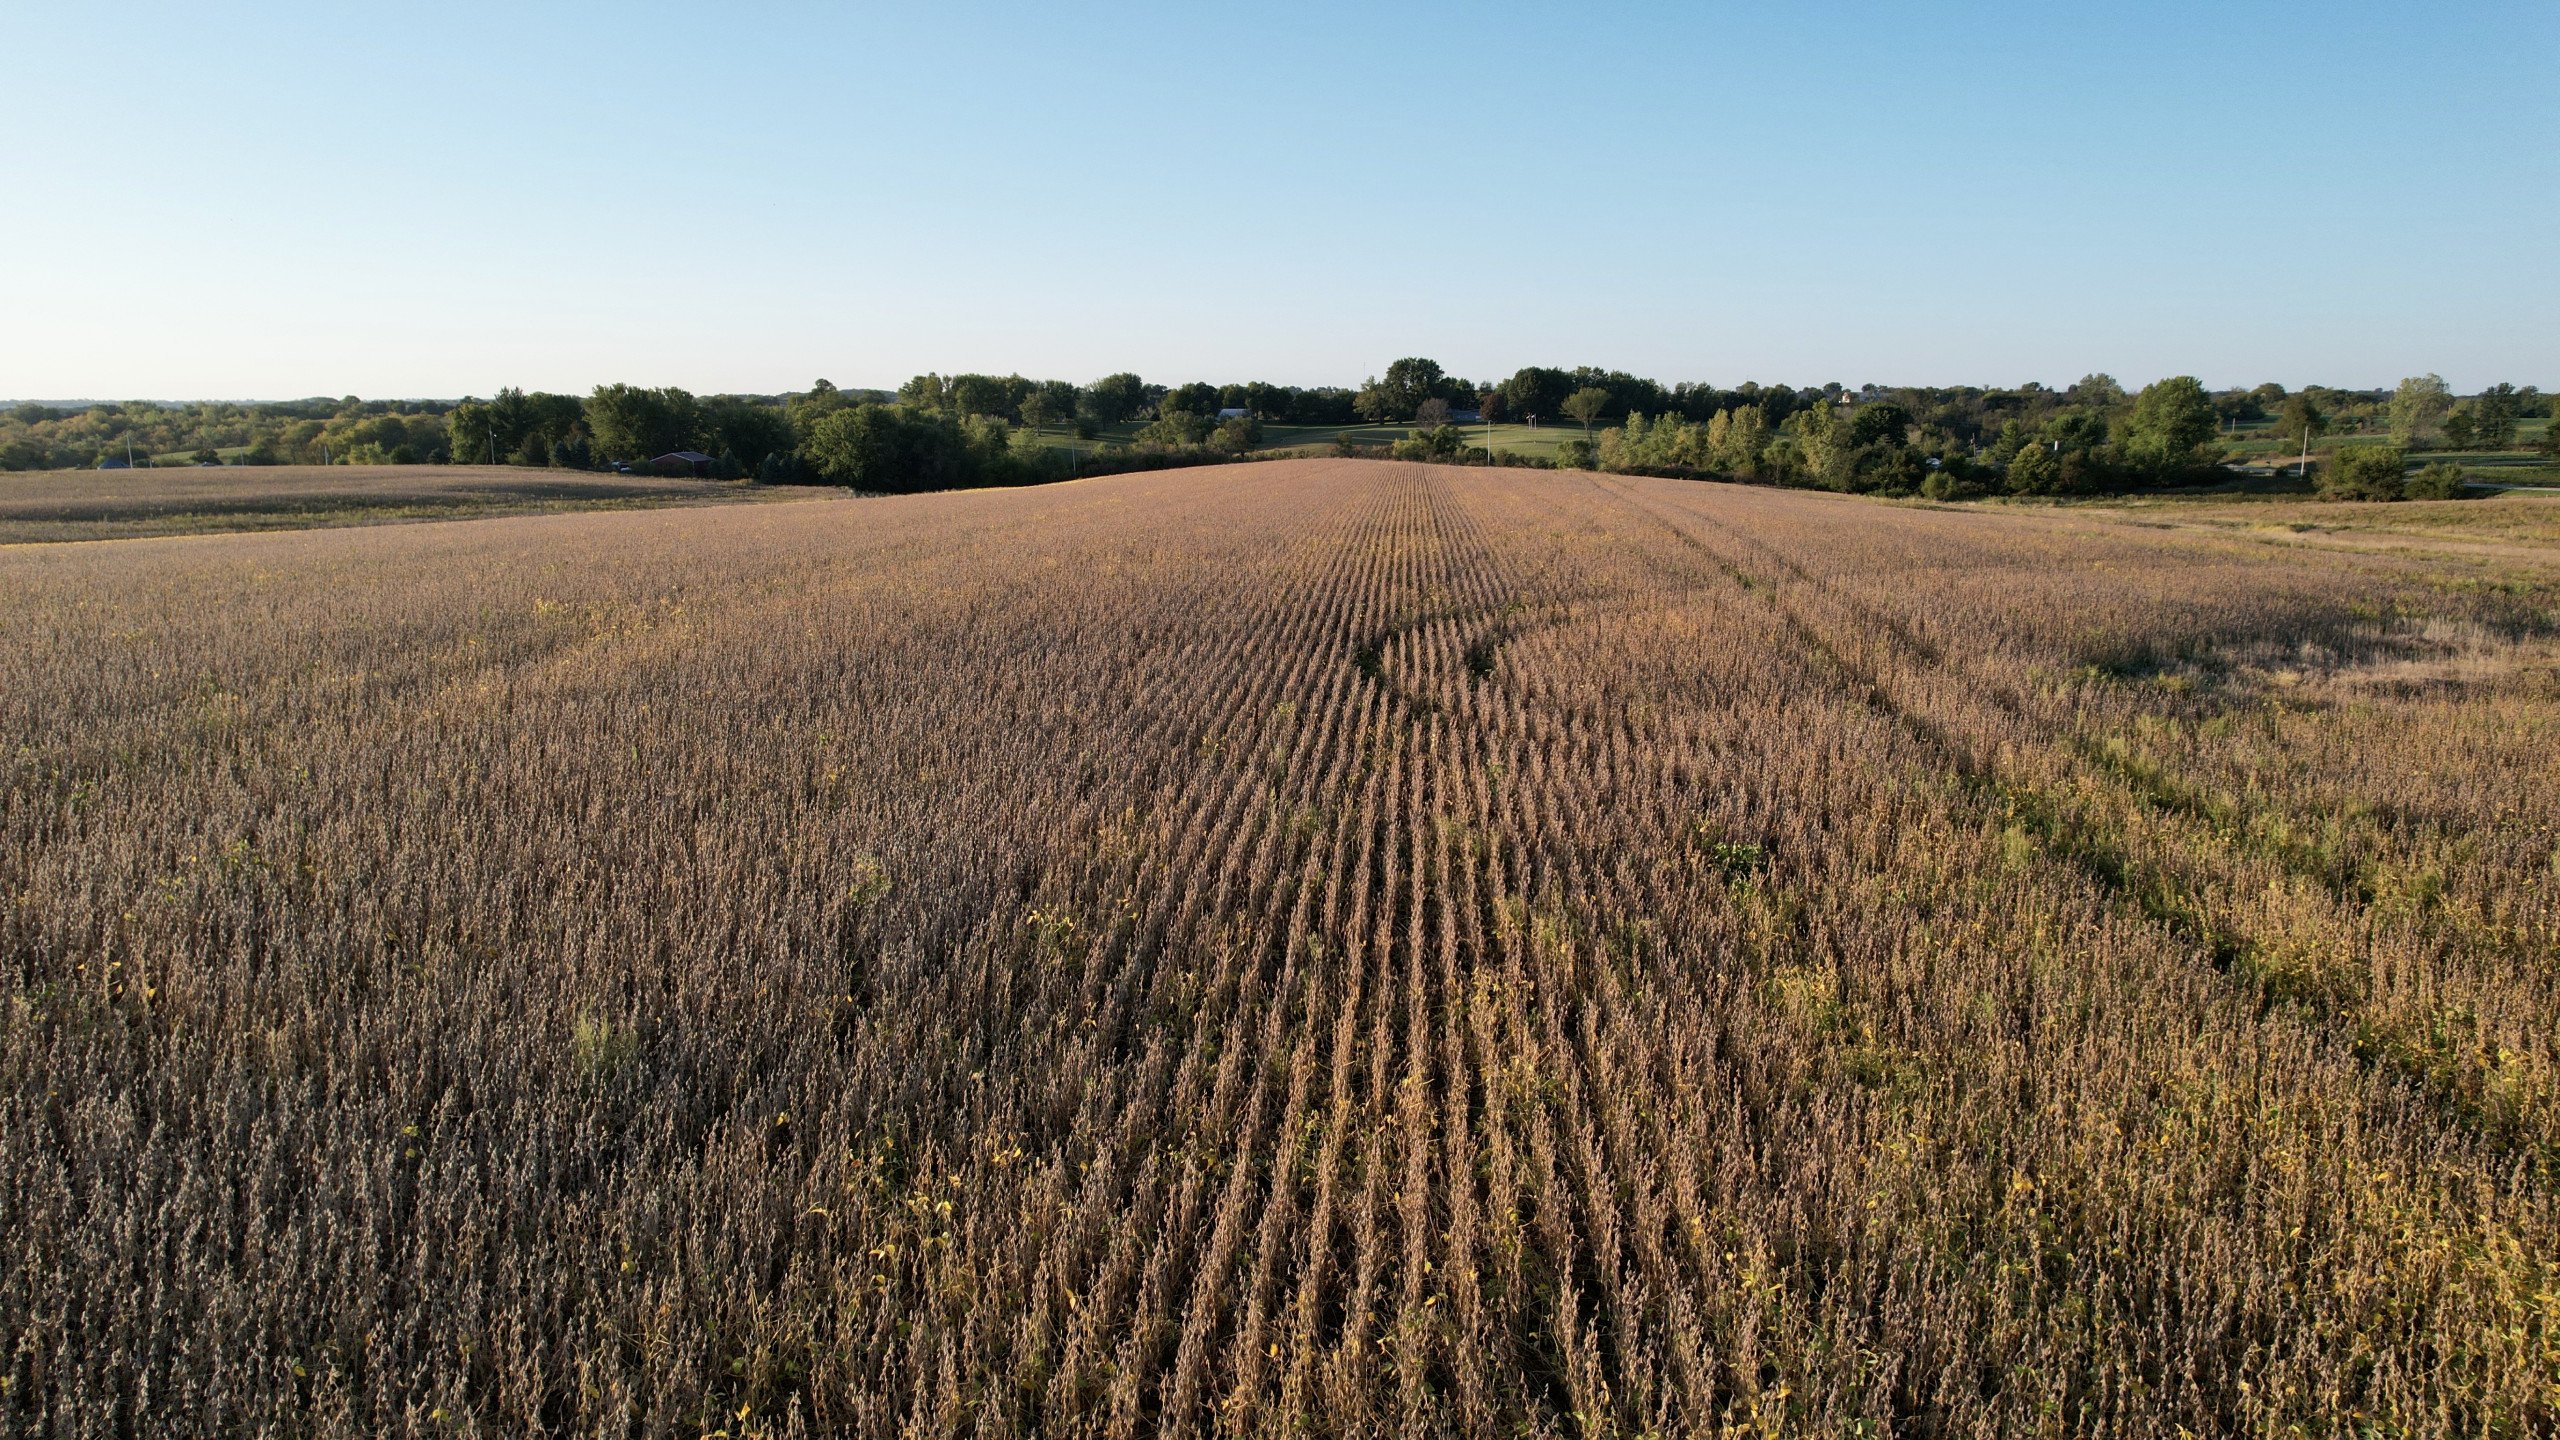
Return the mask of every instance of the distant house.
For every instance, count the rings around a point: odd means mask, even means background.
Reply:
[[[1452,408],[1448,415],[1449,422],[1455,424],[1476,424],[1484,422],[1481,410],[1475,409],[1460,409]]]
[[[699,477],[707,477],[715,458],[697,451],[679,450],[652,458],[648,463],[651,470],[664,474],[689,473]]]
[[[102,458],[96,464],[95,468],[102,470],[119,470],[132,468],[128,461],[119,457],[114,458]]]
[[[1241,407],[1226,407],[1219,410],[1216,417],[1221,422],[1232,419],[1247,418],[1250,414],[1249,408]]]

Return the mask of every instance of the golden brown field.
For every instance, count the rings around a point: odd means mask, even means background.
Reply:
[[[0,544],[315,527],[335,525],[769,498],[778,492],[717,482],[571,471],[474,466],[276,466],[0,473]]]
[[[1306,460],[1132,476],[1030,490],[7,549],[0,569],[0,1433],[794,1435],[2539,1436],[2560,1423],[2560,505],[2516,497],[2455,507],[2317,507],[2328,533],[2131,510],[1949,510],[1649,479]]]

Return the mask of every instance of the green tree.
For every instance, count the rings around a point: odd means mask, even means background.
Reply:
[[[1790,416],[1785,427],[1792,444],[1795,460],[1809,481],[1833,488],[1840,488],[1846,484],[1850,447],[1846,444],[1848,425],[1841,418],[1838,406],[1827,401],[1818,401]]]
[[[1550,417],[1561,414],[1563,401],[1575,389],[1567,372],[1543,367],[1525,367],[1497,387],[1506,413],[1513,418]]]
[[[2084,376],[2065,392],[2065,399],[2071,404],[2103,411],[2121,405],[2127,396],[2123,388],[2110,374],[2093,373]]]
[[[2514,442],[2519,411],[2518,392],[2511,383],[2499,383],[2483,391],[2474,404],[2474,440],[2481,448],[2494,450],[2509,448]]]
[[[1387,369],[1384,384],[1395,400],[1395,416],[1400,418],[1414,415],[1426,400],[1439,396],[1445,373],[1436,361],[1419,357],[1408,357],[1393,362]]]
[[[1210,417],[1189,411],[1160,407],[1157,418],[1138,430],[1134,438],[1139,445],[1176,449],[1192,447],[1206,442],[1216,425]]]
[[[460,463],[497,463],[499,459],[497,440],[502,423],[496,404],[465,397],[447,416],[449,441],[452,453]],[[511,439],[507,448],[511,451],[515,448]],[[501,390],[501,399],[509,392]]]
[[[1847,440],[1853,449],[1876,444],[1903,446],[1912,420],[1909,412],[1901,406],[1888,402],[1877,402],[1860,408],[1853,416]]]
[[[896,397],[898,404],[913,412],[941,412],[950,410],[953,404],[951,383],[938,374],[929,372],[912,378],[900,387]]]
[[[1120,424],[1137,414],[1146,402],[1147,389],[1140,377],[1132,373],[1123,372],[1103,377],[1084,389],[1079,398],[1079,413],[1089,416],[1096,424],[1106,426]]]
[[[865,404],[829,413],[819,420],[803,443],[802,455],[816,472],[833,483],[873,492],[909,492],[947,488],[969,482],[979,472],[976,460],[958,426],[946,416],[886,405]]]
[[[1373,377],[1367,381],[1353,403],[1360,414],[1379,424],[1411,420],[1425,401],[1441,396],[1446,376],[1438,362],[1423,357],[1406,357],[1391,363],[1383,378]]]
[[[2030,442],[2015,453],[2008,463],[2004,486],[2011,494],[2040,495],[2053,493],[2061,483],[2061,467],[2058,459],[2042,442]]]
[[[963,374],[952,377],[950,384],[950,407],[962,417],[987,416],[1010,419],[1015,413],[1015,398],[1019,377],[1000,377],[978,374]]]
[[[2212,398],[2195,377],[2178,375],[2147,385],[2135,400],[2126,433],[2126,450],[2134,461],[2160,475],[2197,467],[2203,463],[2202,449],[2219,431]]]
[[[594,448],[606,457],[627,461],[644,459],[685,447],[692,440],[697,418],[697,402],[690,393],[675,387],[650,388],[618,384],[599,386],[586,401],[586,416]]]
[[[1240,454],[1258,448],[1262,442],[1262,429],[1258,419],[1249,413],[1219,423],[1210,437],[1210,443],[1220,450]]]
[[[1710,467],[1732,475],[1758,475],[1762,465],[1762,453],[1768,442],[1768,428],[1765,409],[1756,405],[1745,405],[1729,410],[1719,410],[1709,423],[1707,442]]]
[[[1061,417],[1053,412],[1051,397],[1044,389],[1035,389],[1024,396],[1018,407],[1021,422],[1030,428],[1035,436],[1040,435],[1051,420]]]
[[[2404,483],[2404,492],[2408,499],[2428,499],[2441,500],[2462,498],[2464,491],[2464,471],[2455,464],[2440,461],[2426,465],[2407,477]]]
[[[759,468],[765,456],[792,452],[797,446],[798,437],[787,408],[731,395],[701,401],[696,447],[717,454],[726,453],[738,458],[742,470]]]
[[[1172,413],[1213,417],[1219,407],[1220,394],[1218,388],[1205,382],[1193,382],[1171,389],[1156,403],[1159,416]]]
[[[814,381],[809,389],[787,397],[785,404],[786,414],[795,433],[804,435],[812,429],[818,419],[833,411],[851,406],[855,400],[829,381],[821,378]]]
[[[2403,446],[2421,445],[2435,436],[2453,404],[2449,389],[2440,376],[2430,374],[2402,379],[2389,403],[2389,422],[2393,433]]]
[[[1038,404],[1050,423],[1062,423],[1072,420],[1078,413],[1078,391],[1074,385],[1064,381],[1052,380],[1043,382],[1035,387],[1038,397]]]
[[[1457,459],[1465,449],[1464,431],[1454,425],[1444,424],[1438,426],[1416,429],[1390,446],[1390,456],[1395,459],[1425,461],[1447,461]]]
[[[1593,425],[1608,408],[1611,398],[1609,391],[1596,387],[1586,387],[1575,391],[1564,398],[1561,408],[1565,414],[1583,424],[1586,432],[1586,440],[1590,437]]]
[[[2406,451],[2400,446],[2348,446],[2334,452],[2323,465],[2316,483],[2320,494],[2326,499],[2389,501],[2403,499],[2405,492]]]
[[[581,431],[585,425],[584,405],[577,397],[503,388],[487,403],[465,398],[446,415],[448,446],[453,459],[465,463],[510,463],[539,466],[549,464],[552,447]]]
[[[2306,446],[2310,440],[2326,434],[2329,428],[2328,418],[2307,392],[2298,392],[2284,398],[2276,423],[2276,435],[2291,443]]]

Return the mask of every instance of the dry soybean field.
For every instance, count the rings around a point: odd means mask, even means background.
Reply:
[[[2536,499],[2327,510],[2354,528],[2082,509],[1959,511],[1669,480],[1301,460],[981,492],[0,549],[0,1431],[13,1435],[2538,1436],[2560,1425],[2560,511]]]
[[[0,472],[0,544],[316,527],[608,507],[712,503],[801,492],[696,480],[491,466],[341,466],[171,467],[108,471]]]

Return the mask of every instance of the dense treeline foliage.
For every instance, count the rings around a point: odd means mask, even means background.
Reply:
[[[2221,475],[2222,437],[2245,426],[2293,442],[2372,435],[2406,451],[2510,447],[2523,419],[2550,414],[2548,396],[2506,383],[2459,398],[2436,376],[2415,377],[2388,391],[2257,388],[2211,392],[2192,377],[2171,377],[2130,395],[2109,376],[2091,375],[2068,387],[1962,388],[1664,384],[1618,370],[1528,367],[1499,382],[1468,382],[1424,357],[1404,357],[1356,389],[1250,383],[1156,385],[1124,371],[1087,384],[986,374],[918,375],[894,392],[842,390],[823,379],[791,395],[698,397],[678,388],[608,384],[583,397],[507,390],[454,404],[318,401],[263,406],[123,404],[64,410],[24,405],[0,418],[0,466],[58,468],[153,457],[201,463],[483,463],[588,468],[692,451],[709,459],[677,467],[727,478],[826,482],[885,492],[1013,484],[1164,462],[1166,457],[1226,458],[1261,447],[1266,426],[1412,425],[1406,458],[1459,459],[1471,453],[1463,423],[1567,422],[1581,426],[1587,443],[1562,447],[1562,464],[1633,473],[1698,474],[1879,494],[2067,496],[2186,484]],[[1107,455],[1091,443],[1117,426]]]
[[[1041,489],[0,552],[0,1435],[1199,1437],[2541,1437],[2560,1433],[2560,726],[2551,505],[2438,508],[2411,544],[2258,544],[2086,510],[1981,517],[1762,488],[1316,461]],[[2518,544],[2444,545],[2489,510]]]
[[[369,401],[348,397],[271,403],[200,402],[180,406],[143,401],[65,408],[23,403],[0,413],[0,470],[84,468],[99,463],[185,463],[230,458],[254,464],[429,463],[446,455],[446,403]]]
[[[2272,420],[2279,436],[2304,440],[2346,429],[2392,435],[2388,463],[2402,465],[2408,452],[2439,445],[2492,448],[2512,443],[2520,416],[2549,413],[2549,400],[2534,389],[2500,385],[2458,404],[2436,376],[2413,378],[2391,392],[2346,392],[2322,388],[2289,394],[2280,386],[2214,393],[2192,377],[2169,377],[2129,396],[2110,376],[2093,375],[2060,392],[2035,384],[2009,390],[1868,387],[1854,395],[1834,388],[1768,399],[1693,389],[1651,412],[1636,406],[1570,461],[1619,472],[1721,475],[1853,492],[1933,496],[2094,494],[2207,482],[2223,477],[2223,427]],[[2369,454],[2355,461],[2361,474],[2378,476],[2383,460]],[[2365,486],[2373,498],[2402,498],[2403,486]],[[2425,483],[2441,489],[2447,466]]]

